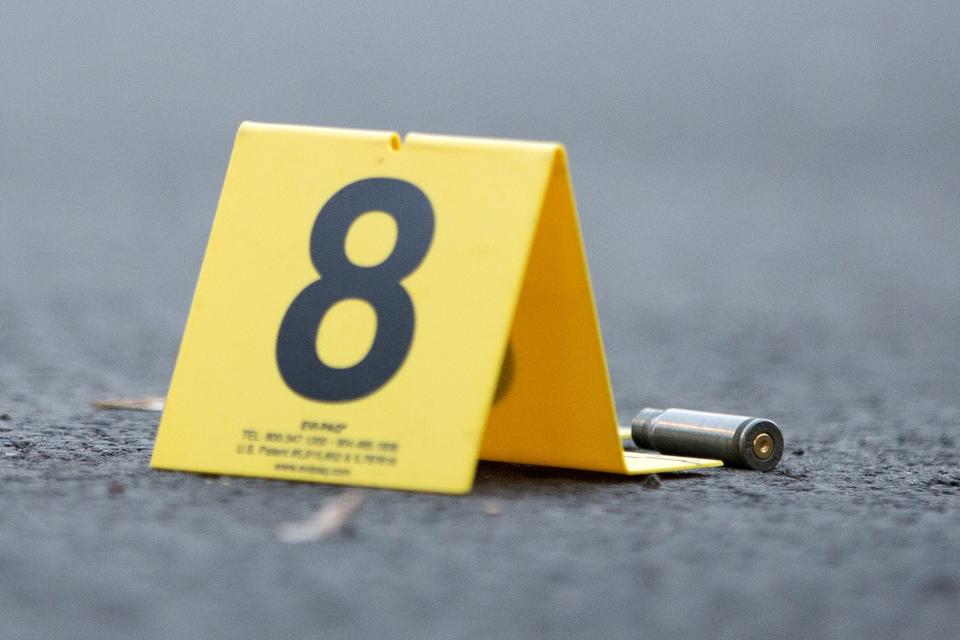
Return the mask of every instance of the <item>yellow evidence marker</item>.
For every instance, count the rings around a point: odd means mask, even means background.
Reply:
[[[722,465],[719,461],[623,451],[564,151],[561,144],[410,134],[402,142],[397,133],[244,123],[238,132],[153,451],[153,468],[450,493],[469,492],[479,459],[628,474],[677,471]]]

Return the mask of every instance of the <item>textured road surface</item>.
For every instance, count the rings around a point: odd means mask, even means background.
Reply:
[[[960,6],[956,2],[558,3],[443,3],[1,3],[0,14],[0,636],[2,640],[351,637],[410,638],[949,638],[960,628],[960,86]],[[770,475],[721,469],[664,478],[661,484],[549,469],[481,464],[473,493],[462,498],[373,491],[345,532],[321,543],[285,544],[276,537],[277,524],[302,520],[343,489],[319,485],[154,472],[147,468],[157,415],[93,411],[95,397],[165,393],[235,128],[241,119],[563,141],[567,144],[621,420],[645,405],[758,414],[780,422],[788,442],[782,465]]]
[[[758,410],[781,421],[788,439],[787,453],[777,471],[767,474],[720,469],[665,477],[659,490],[640,481],[549,469],[482,463],[472,495],[457,498],[374,490],[346,533],[322,542],[293,545],[278,542],[274,530],[280,522],[301,520],[343,489],[285,482],[154,472],[147,468],[156,415],[92,411],[84,401],[102,390],[94,380],[41,363],[8,326],[0,339],[4,354],[2,408],[10,416],[1,423],[0,600],[3,638],[352,637],[431,638],[474,637],[655,637],[669,634],[788,637],[950,637],[960,623],[960,413],[956,401],[960,370],[954,351],[960,332],[945,333],[939,346],[912,341],[908,335],[847,334],[821,324],[757,322],[705,331],[668,322],[612,338],[621,389],[657,388],[657,396],[618,393],[620,407],[688,398],[685,405],[726,410]],[[625,365],[642,353],[654,365],[639,376]]]

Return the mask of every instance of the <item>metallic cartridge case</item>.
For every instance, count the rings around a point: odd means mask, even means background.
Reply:
[[[661,409],[645,408],[631,421],[630,436],[638,447],[655,450],[662,454],[719,459],[728,465],[762,471],[772,470],[780,460],[783,450],[783,437],[777,425],[769,420],[751,417],[677,409]]]

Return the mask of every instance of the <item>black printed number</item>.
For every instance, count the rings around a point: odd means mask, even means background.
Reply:
[[[415,315],[412,300],[399,281],[416,269],[426,255],[433,237],[434,217],[432,206],[423,192],[410,182],[387,178],[370,178],[349,184],[334,195],[321,209],[314,224],[310,239],[310,259],[321,278],[308,286],[294,299],[281,323],[276,348],[278,366],[284,381],[295,393],[319,401],[348,401],[363,397],[377,390],[393,377],[407,356],[413,338]],[[363,360],[348,368],[329,367],[317,356],[316,339],[320,323],[327,311],[337,302],[351,298],[365,300],[374,308],[377,318],[377,330],[372,345]],[[382,211],[393,217],[398,228],[394,251],[380,264],[370,267],[356,266],[346,255],[345,243],[348,230],[358,217],[370,211]]]

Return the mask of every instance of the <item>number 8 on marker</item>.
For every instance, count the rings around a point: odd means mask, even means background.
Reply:
[[[392,378],[404,362],[412,342],[415,323],[414,308],[409,295],[399,282],[418,267],[430,247],[434,229],[433,209],[426,195],[412,183],[392,178],[370,178],[351,183],[332,196],[321,209],[314,224],[310,239],[310,259],[321,278],[308,286],[293,300],[282,321],[277,339],[276,356],[282,378],[294,392],[311,399],[330,402],[355,400],[376,391]],[[317,355],[316,339],[321,319],[334,304],[349,298],[365,300],[374,308],[377,318],[376,335],[368,353],[359,363],[346,369],[327,366]],[[356,266],[346,255],[346,237],[353,221],[370,211],[383,211],[394,218],[397,228],[397,238],[393,252],[380,264],[370,267]]]

